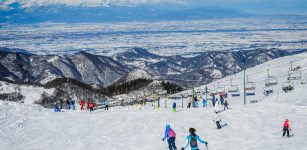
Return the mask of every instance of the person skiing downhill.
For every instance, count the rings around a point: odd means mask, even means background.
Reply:
[[[290,120],[286,119],[283,125],[283,138],[287,132],[287,137],[289,137],[289,129],[291,132],[290,123],[289,125],[289,121]]]
[[[220,104],[223,105],[224,105],[224,96],[222,95],[220,95]]]
[[[81,107],[81,110],[84,110],[85,101],[83,99],[80,103]]]
[[[169,150],[177,150],[176,143],[175,145],[176,134],[173,129],[172,130],[169,124],[167,124],[166,127],[165,132],[163,133],[165,133],[163,138],[162,139],[163,142],[166,138],[167,139]]]
[[[176,102],[174,102],[172,106],[173,110],[173,112],[176,112]]]
[[[215,123],[216,121],[217,129],[221,129],[221,125],[220,124],[221,118],[217,111],[216,110],[215,121],[214,119]]]
[[[183,150],[187,148],[188,146],[189,144],[191,149],[192,150],[199,150],[199,148],[197,142],[198,141],[206,145],[207,148],[208,142],[203,140],[195,133],[197,131],[193,128],[190,128],[189,131],[190,134],[188,135],[186,139],[187,139],[187,145],[186,143],[185,147],[181,148]]]

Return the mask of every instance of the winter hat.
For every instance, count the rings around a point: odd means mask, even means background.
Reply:
[[[170,125],[168,124],[167,123],[166,128],[170,128]]]

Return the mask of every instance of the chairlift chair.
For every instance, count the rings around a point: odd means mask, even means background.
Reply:
[[[229,93],[234,92],[238,92],[239,88],[238,89],[238,85],[230,85],[232,86],[228,87],[228,92],[231,92]]]
[[[283,91],[286,92],[294,90],[294,86],[293,82],[289,80],[289,81],[283,83],[282,86]]]
[[[263,90],[264,95],[273,93],[274,92],[272,87],[271,86],[269,87],[264,87]]]
[[[300,80],[302,78],[301,71],[292,69],[293,70],[289,70],[288,73],[288,80]]]
[[[246,90],[255,90],[256,86],[254,82],[247,82],[245,89]]]
[[[268,76],[265,80],[265,86],[268,87],[275,85],[279,84],[278,83],[277,77],[275,76]]]

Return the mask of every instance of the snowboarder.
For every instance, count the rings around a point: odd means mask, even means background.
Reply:
[[[94,111],[93,107],[94,109],[94,105],[92,101],[89,101],[88,105],[91,113],[92,112]]]
[[[226,110],[226,108],[229,109],[228,106],[229,104],[226,98],[224,101],[224,110]]]
[[[72,109],[75,110],[75,100],[73,98],[71,101]]]
[[[176,102],[174,102],[172,106],[173,110],[173,112],[176,112]]]
[[[202,104],[203,102],[203,107],[207,107],[207,100],[205,99],[203,99]]]
[[[70,100],[68,98],[66,102],[67,109],[70,109]]]
[[[289,125],[289,121],[290,120],[286,119],[283,126],[283,138],[287,132],[287,137],[289,137],[289,129],[291,132],[290,123]]]
[[[109,101],[107,99],[104,101],[105,109],[106,110],[108,110],[109,106]]]
[[[176,143],[175,145],[176,134],[173,129],[172,130],[169,124],[167,124],[166,127],[164,136],[162,140],[163,142],[166,138],[168,143],[169,149],[170,150],[177,150]]]
[[[83,99],[80,103],[81,107],[81,110],[84,110],[85,101]]]
[[[216,121],[217,129],[221,129],[221,125],[220,124],[221,118],[217,111],[216,110],[215,121],[214,119],[215,123]]]
[[[206,148],[208,144],[209,143],[203,140],[195,133],[197,131],[193,128],[190,128],[189,131],[190,134],[187,137],[187,145],[186,143],[185,147],[181,148],[183,150],[187,148],[189,144],[191,148],[191,150],[199,150],[199,148],[197,142],[198,141],[206,145]]]

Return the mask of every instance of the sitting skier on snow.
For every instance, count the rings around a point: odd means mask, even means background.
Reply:
[[[61,108],[60,110],[58,103],[55,103],[54,108],[54,112],[61,112]]]

